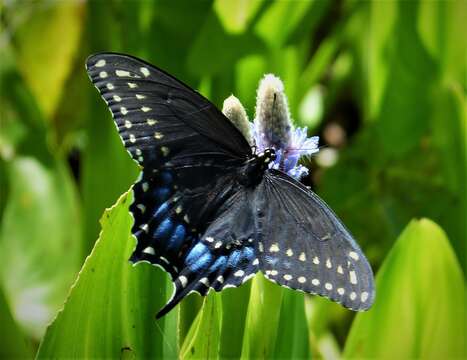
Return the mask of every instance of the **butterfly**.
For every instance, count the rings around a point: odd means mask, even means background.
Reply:
[[[136,238],[137,245],[130,259],[133,263],[145,261],[162,268],[170,275],[175,287],[172,297],[157,315],[158,319],[168,312],[190,293],[196,292],[203,296],[211,289],[218,291],[231,287],[238,287],[260,271],[270,280],[282,286],[326,297],[352,310],[366,310],[372,305],[375,295],[373,275],[370,265],[352,236],[330,208],[311,190],[285,173],[270,166],[277,155],[274,148],[267,148],[258,154],[233,123],[206,98],[164,71],[144,61],[128,55],[113,53],[101,53],[88,57],[86,67],[90,78],[111,111],[120,136],[128,152],[141,168],[140,179],[133,185],[134,201],[129,208],[134,218],[132,233]]]

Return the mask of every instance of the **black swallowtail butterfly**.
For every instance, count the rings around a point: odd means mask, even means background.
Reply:
[[[192,291],[205,296],[210,288],[219,291],[225,288],[239,286],[260,270],[269,280],[290,288],[327,297],[353,310],[367,310],[374,301],[373,275],[369,264],[351,235],[329,207],[313,192],[290,176],[269,166],[277,155],[272,147],[257,155],[240,131],[211,103],[197,92],[163,71],[139,59],[124,54],[102,53],[88,57],[86,66],[91,79],[110,109],[125,147],[142,169],[140,178],[133,187],[135,201],[129,208],[135,219],[132,231],[137,240],[137,246],[131,257],[132,262],[147,261],[162,268],[170,274],[175,286],[174,294],[157,316],[162,317]]]

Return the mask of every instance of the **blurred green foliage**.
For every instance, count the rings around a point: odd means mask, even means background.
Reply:
[[[464,308],[467,201],[466,136],[466,54],[465,23],[467,8],[466,1],[377,1],[299,1],[225,0],[190,2],[180,1],[13,1],[0,1],[0,332],[0,357],[30,357],[40,344],[38,357],[86,357],[285,358],[334,357],[465,358],[465,313]],[[168,316],[156,322],[153,316],[173,291],[166,274],[146,264],[131,267],[126,261],[135,241],[129,236],[130,222],[127,191],[139,172],[122,146],[109,113],[88,80],[84,68],[85,57],[97,51],[119,51],[142,57],[195,87],[219,106],[232,93],[239,98],[253,118],[256,86],[263,75],[270,72],[282,77],[296,124],[309,127],[309,133],[321,135],[323,150],[317,157],[303,161],[313,169],[307,180],[340,216],[362,246],[377,272],[377,300],[372,310],[353,319],[352,313],[329,301],[280,288],[258,276],[244,286],[200,299],[193,294]]]

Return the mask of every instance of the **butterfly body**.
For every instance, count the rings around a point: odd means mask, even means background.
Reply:
[[[267,148],[257,155],[240,131],[212,104],[199,94],[163,71],[139,59],[123,54],[104,53],[91,56],[87,61],[87,72],[110,109],[125,147],[142,169],[141,178],[133,185],[134,203],[129,207],[134,219],[132,232],[138,242],[130,260],[134,262],[147,261],[162,268],[169,273],[175,286],[175,293],[157,317],[164,315],[190,293],[195,291],[204,296],[211,289],[218,291],[230,287],[238,287],[260,270],[270,280],[287,287],[325,296],[355,310],[365,310],[371,306],[374,296],[373,277],[370,266],[350,234],[329,207],[310,190],[283,172],[270,168],[276,157],[276,148]]]

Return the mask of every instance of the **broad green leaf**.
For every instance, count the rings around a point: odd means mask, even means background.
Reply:
[[[81,33],[84,7],[84,3],[73,1],[67,2],[53,2],[40,4],[31,2],[25,2],[15,5],[25,12],[26,19],[22,23],[15,34],[15,43],[17,47],[19,68],[24,75],[42,110],[47,118],[53,114],[62,94],[62,88],[72,66],[78,46]]]
[[[250,296],[251,281],[250,281],[235,289],[227,289],[223,291],[221,295],[222,301],[222,316],[219,355],[220,358],[227,359],[240,358],[241,354],[244,335],[246,318]]]
[[[167,333],[166,328],[175,330],[173,324],[166,323],[175,321],[174,317],[165,317],[156,322],[155,315],[167,298],[166,289],[167,275],[160,270],[146,263],[133,266],[127,261],[135,245],[135,238],[129,234],[132,220],[128,207],[132,200],[132,193],[125,193],[113,207],[105,212],[101,221],[102,229],[101,234],[91,254],[86,260],[63,308],[49,328],[40,346],[38,358],[117,358],[121,357],[146,358],[176,357],[175,340],[175,332]],[[172,345],[165,346],[166,342]]]
[[[32,157],[18,156],[6,164],[6,172],[8,176],[9,194],[0,230],[0,260],[2,264],[1,279],[15,318],[28,332],[37,338],[41,337],[47,325],[63,301],[78,269],[81,255],[80,243],[81,239],[81,224],[76,195],[67,167],[57,161],[47,166]]]
[[[281,306],[283,294],[283,289],[279,286],[266,279],[262,274],[257,274],[253,279],[245,328],[242,352],[242,358],[265,359],[269,358],[273,354],[275,347],[275,343],[278,330]]]
[[[31,346],[27,341],[25,336],[20,329],[13,318],[3,293],[0,287],[0,319],[1,329],[0,350],[0,359],[13,359],[15,358],[20,359],[32,358],[32,351]]]
[[[412,220],[400,236],[378,273],[376,281],[376,300],[372,308],[367,312],[358,314],[355,319],[345,347],[344,358],[427,359],[446,359],[465,358],[465,305],[464,300],[465,280],[444,231],[430,219]]]
[[[449,210],[443,218],[439,220],[440,225],[445,229],[449,229],[450,240],[465,271],[467,229],[465,225],[465,217],[467,213],[467,195],[466,191],[467,177],[467,155],[466,151],[467,129],[467,109],[464,95],[460,84],[450,83],[440,87],[436,91],[436,100],[434,103],[435,110],[433,116],[433,142],[440,154],[440,165],[445,185],[457,197],[457,201],[450,204]]]
[[[293,290],[284,290],[282,305],[278,330],[280,332],[277,337],[273,358],[282,359],[305,359],[310,357],[309,348],[309,337],[308,326],[305,311],[304,294]]]
[[[382,49],[387,71],[387,78],[378,113],[378,133],[383,149],[389,156],[400,157],[418,145],[422,136],[428,128],[432,109],[432,94],[439,71],[439,67],[424,47],[416,27],[416,21],[418,13],[417,2],[399,1],[397,17],[393,27],[393,32]],[[381,18],[388,15],[380,13]]]
[[[220,295],[212,292],[210,295],[204,298],[203,306],[199,312],[197,318],[193,323],[186,337],[183,345],[180,351],[180,359],[214,359],[218,358],[219,337],[220,309]]]
[[[226,31],[230,33],[241,33],[247,28],[248,24],[258,11],[264,0],[241,0],[237,1],[223,0],[215,0],[213,7]]]
[[[213,12],[210,12],[205,21],[197,37],[194,41],[190,48],[190,52],[187,59],[187,66],[191,73],[200,77],[214,75],[223,75],[224,79],[232,75],[232,68],[238,59],[249,54],[261,52],[264,48],[263,42],[255,35],[247,32],[240,34],[231,34],[227,33]]]
[[[255,25],[255,32],[263,39],[267,42],[269,46],[278,48],[284,44],[288,37],[300,23],[307,13],[307,11],[318,1],[300,1],[296,2],[292,1],[278,1],[272,3],[266,11],[262,15],[258,22]]]

